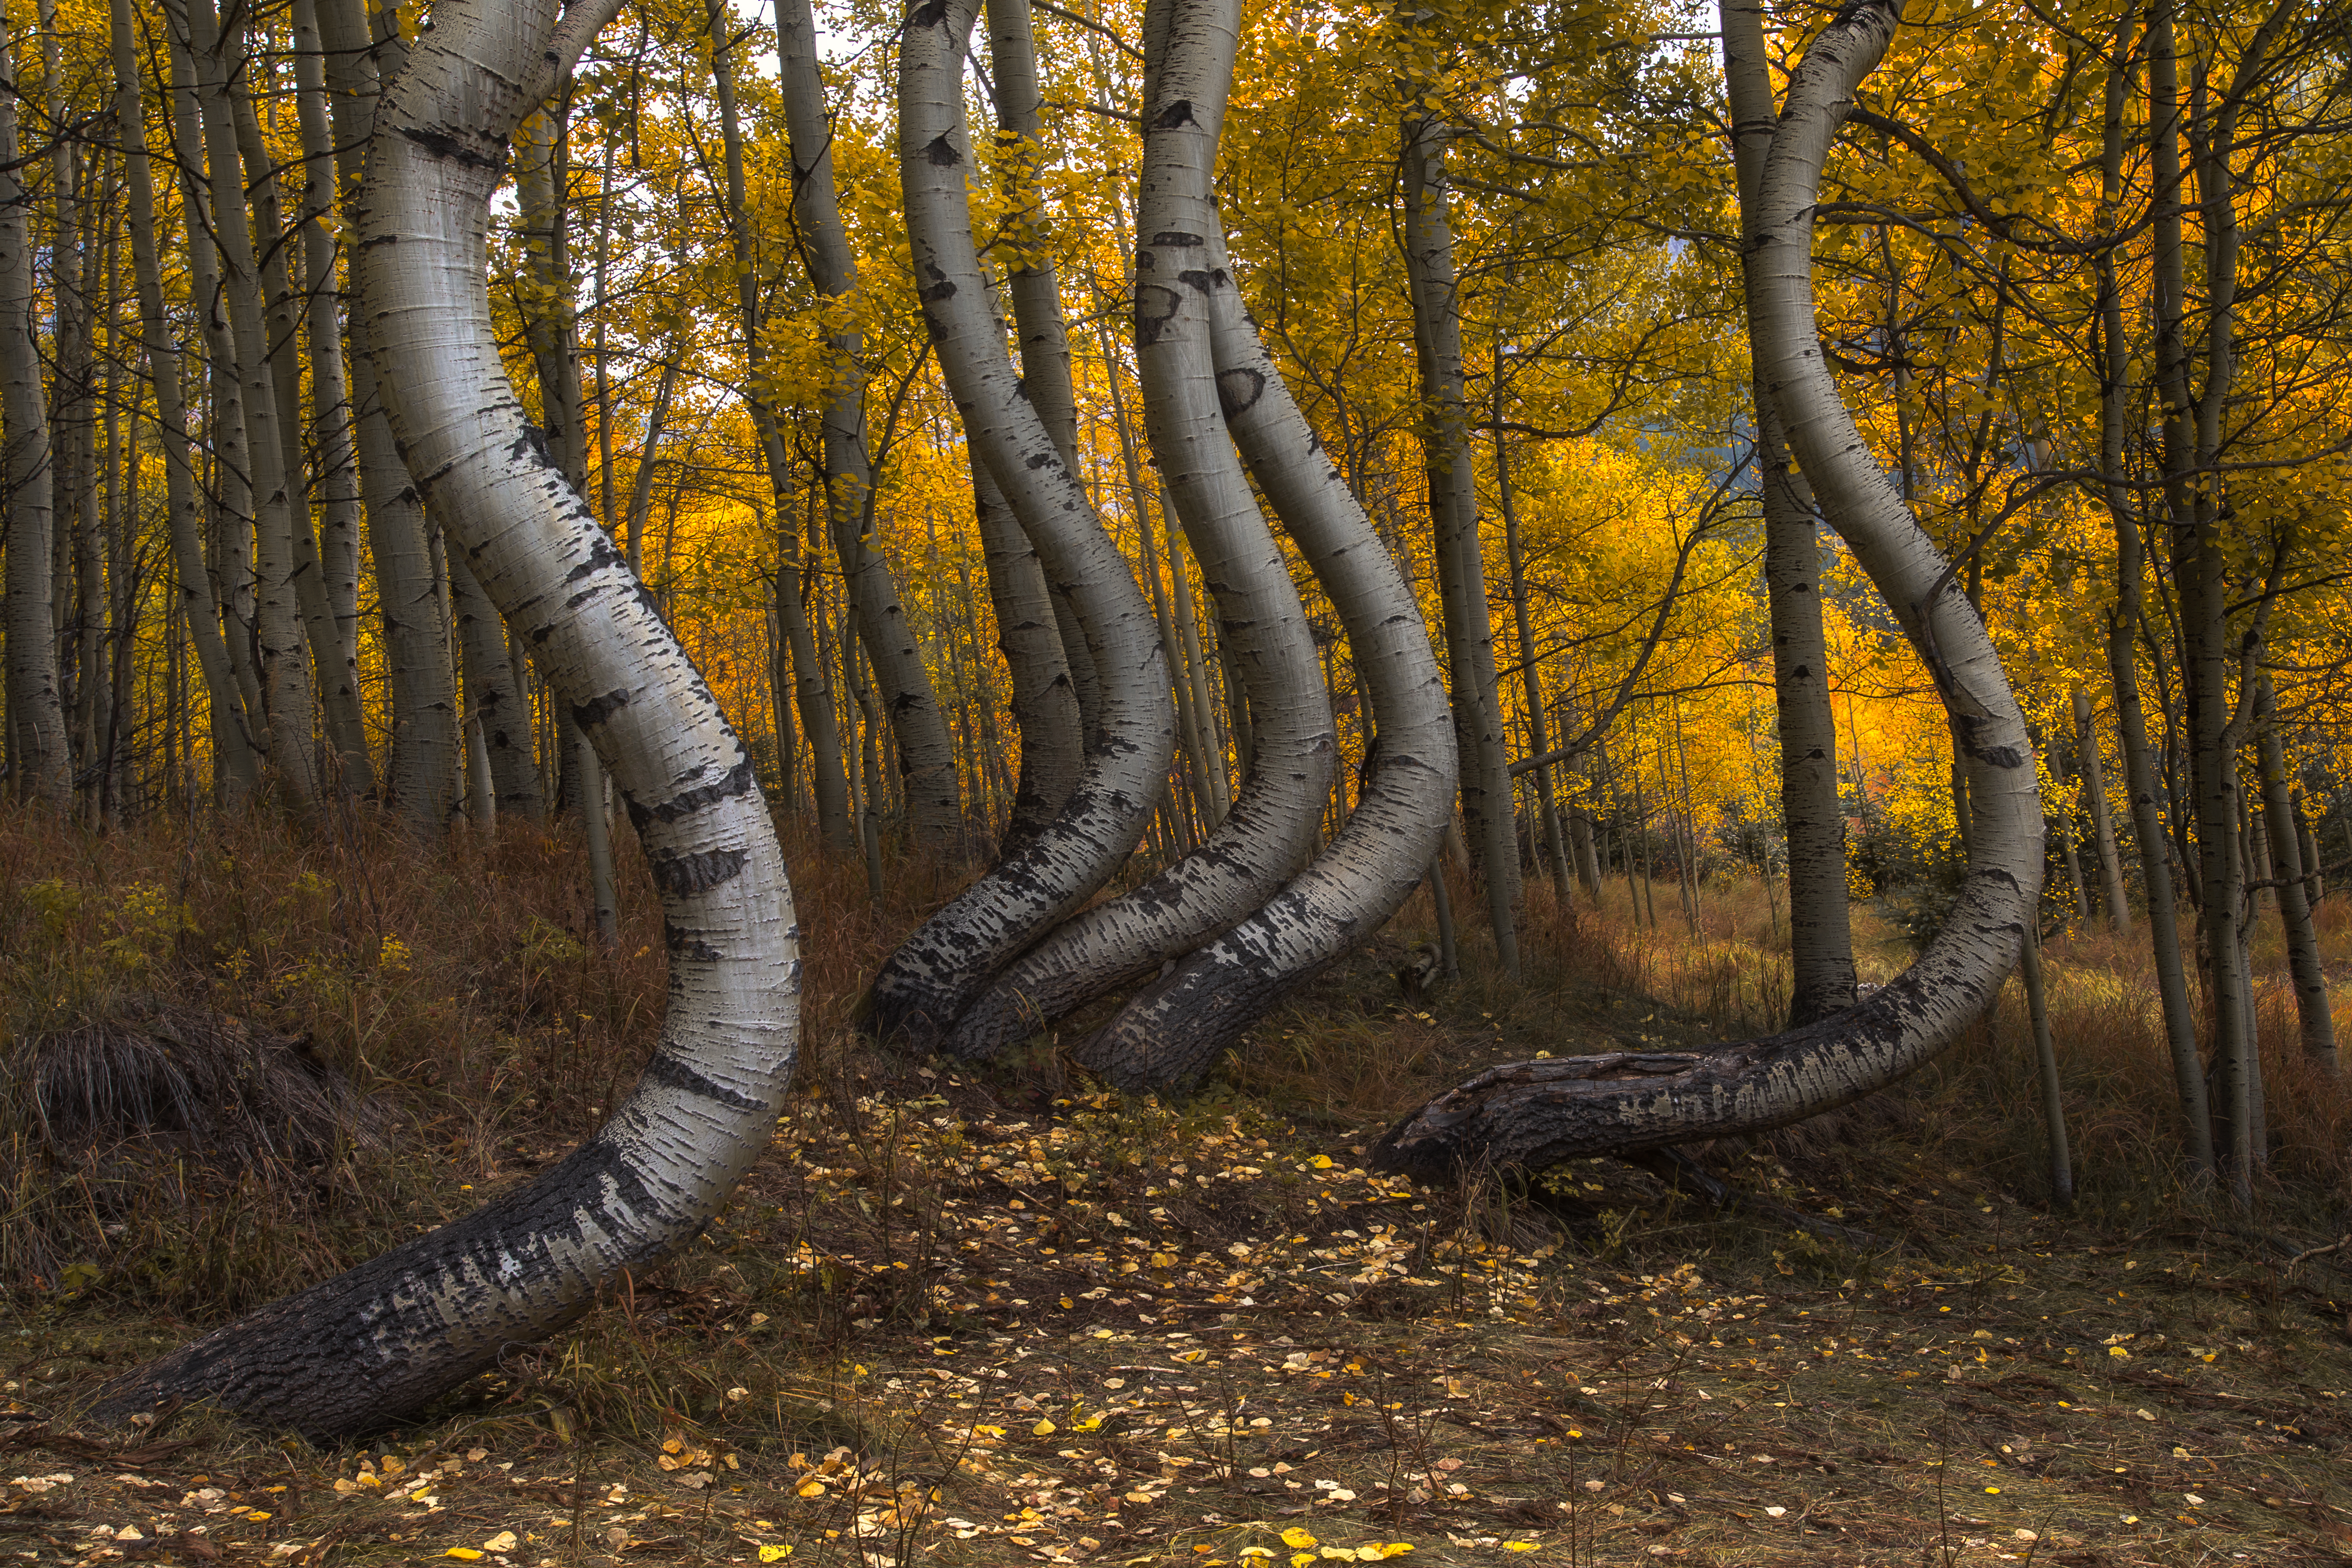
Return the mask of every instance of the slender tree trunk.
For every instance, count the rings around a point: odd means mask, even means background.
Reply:
[[[140,304],[142,344],[161,430],[167,524],[180,607],[186,619],[208,699],[213,744],[223,779],[220,805],[233,810],[250,801],[260,784],[259,758],[221,628],[220,614],[202,551],[204,508],[192,462],[184,405],[183,353],[165,310],[156,234],[152,166],[147,146],[131,0],[110,0],[110,20],[117,127],[123,145],[134,279]]]
[[[2311,910],[2295,816],[2289,791],[2284,749],[2274,719],[2274,700],[2268,672],[2259,677],[2256,720],[2263,817],[2273,864],[2276,897],[2297,1005],[2301,1039],[2305,1054],[2332,1076],[2338,1070],[2338,1058],[2324,964]]]
[[[1785,1124],[1866,1094],[1930,1060],[1989,1005],[2017,963],[2022,933],[2038,899],[2042,861],[2042,820],[2031,739],[1985,626],[1965,597],[1949,593],[1950,569],[1886,479],[1824,366],[1813,308],[1811,247],[1822,170],[1855,88],[1879,60],[1900,18],[1893,0],[1856,0],[1814,39],[1794,74],[1761,179],[1756,234],[1746,256],[1758,377],[1782,414],[1789,440],[1828,517],[1877,586],[1935,682],[1969,768],[1975,821],[1969,869],[1949,918],[1912,968],[1842,1015],[1782,1035],[1701,1053],[1644,1053],[1545,1059],[1502,1066],[1447,1093],[1388,1131],[1370,1157],[1380,1166],[1444,1177],[1471,1165],[1541,1165],[1584,1154],[1626,1152]]]
[[[361,526],[360,498],[336,271],[336,244],[326,222],[336,213],[337,173],[327,101],[324,54],[315,0],[294,0],[292,14],[298,86],[298,117],[306,167],[299,224],[311,399],[310,430],[320,511],[315,556],[326,634],[313,651],[329,741],[337,758],[341,787],[357,795],[374,793],[374,773],[365,734],[358,670],[358,552]],[[501,793],[502,809],[529,808],[520,801],[509,803]]]
[[[2021,947],[2021,966],[2035,1052],[2053,1206],[2062,1210],[2073,1206],[2074,1187],[2062,1086],[2048,1005],[2038,931],[2029,928]]]
[[[393,740],[385,783],[392,809],[418,835],[439,834],[447,821],[458,744],[457,692],[449,655],[449,629],[434,576],[423,500],[401,462],[378,384],[372,331],[365,310],[354,308],[347,321],[356,423],[356,448],[386,669]],[[372,29],[362,0],[317,0],[334,126],[339,184],[345,196],[347,222],[356,200],[383,66],[397,68],[406,52],[394,28]]]
[[[2138,679],[2137,643],[2143,626],[2145,562],[2137,502],[2126,483],[2123,468],[2125,434],[2131,393],[2121,297],[2111,253],[2098,257],[2101,354],[2101,457],[2103,493],[2116,540],[2117,602],[2108,619],[2107,657],[2116,705],[2116,724],[2136,844],[2141,863],[2154,962],[2169,1058],[2184,1119],[2189,1158],[2197,1179],[2210,1180],[2217,1169],[2206,1081],[2180,944],[2170,847],[2158,776],[2150,751]],[[2168,0],[2157,0],[2149,32],[2152,162],[2159,179],[2155,226],[2158,299],[2177,298],[2180,281],[2177,98]],[[2111,68],[2106,90],[2103,162],[2103,207],[2109,228],[2123,191],[2124,105],[2130,83],[2124,70]],[[2159,328],[2176,341],[2178,327],[2159,318]]]
[[[50,446],[35,315],[37,299],[35,251],[28,220],[32,201],[20,178],[16,56],[9,39],[0,41],[0,479],[6,486],[7,711],[14,794],[61,810],[71,803],[71,757],[60,692],[53,624],[52,535]]]
[[[1083,766],[1080,720],[1049,592],[1036,552],[983,465],[971,464],[977,521],[1001,651],[1011,677],[1013,713],[1021,736],[1021,770],[1007,826],[999,847],[1000,857],[1010,855],[1059,815]]]
[[[1765,574],[1772,635],[1781,807],[1788,847],[1791,991],[1790,1026],[1800,1026],[1850,1008],[1857,998],[1846,871],[1846,822],[1839,789],[1835,732],[1819,583],[1820,555],[1811,492],[1788,449],[1779,410],[1758,381],[1755,399],[1757,469],[1765,521]],[[1745,243],[1758,242],[1762,168],[1778,121],[1766,55],[1761,0],[1720,0],[1719,13]],[[1750,289],[1748,313],[1754,333],[1755,293]]]
[[[1423,402],[1429,492],[1445,615],[1447,654],[1460,763],[1460,792],[1465,831],[1483,888],[1501,968],[1508,977],[1519,973],[1515,921],[1519,873],[1513,790],[1499,709],[1477,513],[1475,462],[1470,443],[1444,146],[1447,131],[1438,121],[1414,113],[1404,123],[1404,252],[1412,293]]]
[[[1494,355],[1496,495],[1503,516],[1509,584],[1528,721],[1528,753],[1538,761],[1535,770],[1541,828],[1560,910],[1570,908],[1571,873],[1567,845],[1555,795],[1551,763],[1543,760],[1551,750],[1540,659],[1533,639],[1507,439],[1502,428],[1503,353],[1498,342]]]
[[[960,854],[963,820],[952,744],[898,588],[871,537],[875,510],[874,479],[866,422],[862,331],[845,323],[828,332],[828,396],[823,417],[824,482],[831,531],[859,618],[860,634],[897,741],[909,825],[917,841],[935,850]],[[838,309],[855,307],[860,284],[835,190],[832,137],[808,0],[779,0],[779,57],[787,125],[794,162],[793,210],[804,261],[817,291]]]
[[[2077,750],[2085,800],[2092,816],[2094,843],[2099,865],[2103,900],[2110,928],[2119,933],[2129,932],[2131,920],[2117,844],[2106,794],[2100,744],[2091,698],[2079,682],[2072,689]]]
[[[1020,389],[994,318],[971,236],[966,183],[972,163],[965,132],[961,85],[973,10],[971,0],[913,8],[902,36],[898,87],[900,167],[915,266],[927,324],[969,439],[1037,549],[1052,587],[1078,609],[1101,693],[1100,737],[1062,816],[926,922],[884,965],[868,997],[867,1024],[885,1039],[905,1032],[918,1046],[934,1042],[1011,958],[1084,901],[1122,863],[1144,833],[1173,752],[1167,676],[1147,604],[1077,481]]]
[[[269,734],[269,760],[278,787],[297,804],[317,800],[318,787],[311,741],[313,689],[296,574],[293,509],[297,500],[285,461],[286,447],[264,303],[262,270],[251,230],[236,129],[235,84],[246,67],[242,23],[222,29],[215,20],[212,0],[184,0],[215,222],[240,396],[254,510],[255,643]]]
[[[662,1042],[638,1085],[604,1129],[568,1160],[473,1214],[120,1378],[102,1394],[98,1415],[119,1420],[172,1399],[207,1397],[260,1425],[323,1436],[379,1430],[497,1362],[501,1353],[579,1317],[624,1270],[642,1270],[700,1231],[769,1142],[793,1072],[797,1026],[793,916],[780,851],[744,752],[675,640],[649,615],[592,514],[525,437],[520,410],[501,374],[485,283],[488,207],[513,123],[544,93],[553,66],[585,44],[591,25],[554,29],[553,6],[446,0],[383,104],[361,231],[362,291],[404,444],[492,597],[514,613],[552,683],[604,747],[640,828],[671,933],[671,1000]]]

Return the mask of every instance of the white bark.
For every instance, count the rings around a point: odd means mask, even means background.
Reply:
[[[222,768],[221,805],[233,808],[248,802],[259,787],[259,760],[221,627],[219,608],[202,549],[203,502],[192,465],[184,395],[182,352],[165,313],[155,226],[152,164],[147,145],[130,0],[110,0],[110,26],[118,130],[123,145],[134,279],[140,307],[142,347],[153,387],[162,440],[168,528],[180,596],[208,700],[211,736]]]
[[[1100,733],[1061,816],[928,921],[882,967],[868,1000],[869,1026],[885,1037],[902,1033],[919,1045],[936,1040],[1010,958],[1084,901],[1126,858],[1145,829],[1174,747],[1167,677],[1150,610],[1132,575],[1020,386],[989,302],[972,237],[966,182],[972,166],[961,98],[965,56],[975,9],[971,0],[926,0],[909,13],[901,41],[898,146],[910,240],[925,318],[970,442],[1036,547],[1053,587],[1079,612],[1100,691]]]
[[[1155,67],[1146,86],[1134,310],[1148,434],[1178,515],[1202,566],[1255,719],[1254,766],[1230,812],[1206,842],[1138,889],[1069,920],[1012,966],[957,1024],[945,1045],[959,1056],[987,1056],[1116,986],[1140,978],[1249,914],[1312,852],[1337,754],[1334,724],[1304,608],[1223,424],[1211,337],[1213,300],[1236,289],[1216,257],[1221,221],[1211,196],[1222,103],[1238,42],[1238,7],[1170,5],[1164,42],[1148,22]]]
[[[362,295],[392,414],[415,478],[451,524],[485,588],[520,627],[559,697],[571,703],[613,770],[643,838],[670,931],[670,998],[662,1042],[639,1085],[588,1144],[522,1190],[322,1285],[275,1304],[118,1381],[102,1395],[99,1414],[119,1419],[171,1397],[210,1397],[255,1423],[320,1436],[373,1430],[590,1308],[601,1285],[625,1268],[641,1269],[699,1230],[769,1141],[795,1058],[798,959],[784,864],[747,754],[583,502],[530,440],[491,332],[486,281],[488,208],[512,129],[594,26],[556,24],[550,0],[445,0],[380,105],[359,229]]]
[[[1129,1002],[1105,1028],[1079,1047],[1082,1059],[1123,1086],[1154,1088],[1193,1082],[1303,978],[1374,933],[1420,882],[1442,839],[1456,780],[1455,750],[1444,686],[1417,604],[1385,547],[1299,412],[1231,285],[1221,226],[1205,212],[1203,268],[1225,281],[1208,293],[1219,405],[1250,472],[1319,578],[1347,632],[1378,731],[1372,770],[1353,813],[1318,858],[1257,910]],[[1236,0],[1180,0],[1170,11],[1171,75],[1178,48],[1192,50],[1238,27]],[[1215,70],[1193,67],[1192,113],[1214,133],[1230,84],[1230,54]],[[1191,196],[1207,209],[1209,164],[1200,160],[1183,165]]]
[[[50,572],[53,526],[47,423],[34,315],[37,300],[36,262],[27,222],[31,200],[19,175],[16,63],[10,40],[0,35],[0,422],[5,422],[5,438],[0,438],[0,482],[5,483],[7,535],[5,592],[7,631],[6,704],[16,795],[62,808],[70,796],[69,745],[58,686]]]
[[[1855,1100],[1900,1078],[1935,1056],[1989,1005],[2014,965],[2040,889],[2042,826],[2031,739],[1983,623],[1950,579],[1949,568],[1890,484],[1842,402],[1822,359],[1812,314],[1811,238],[1819,178],[1854,86],[1876,65],[1900,18],[1893,0],[1858,0],[1816,38],[1793,77],[1764,172],[1748,286],[1763,296],[1751,309],[1757,374],[1782,413],[1790,444],[1825,512],[1890,605],[1943,699],[1968,776],[1974,816],[1968,875],[1948,921],[1913,968],[1843,1015],[1796,1030],[1707,1052],[1621,1053],[1500,1066],[1441,1097],[1390,1130],[1373,1153],[1381,1165],[1446,1177],[1472,1164],[1540,1166],[1583,1154],[1623,1152],[1783,1125]]]

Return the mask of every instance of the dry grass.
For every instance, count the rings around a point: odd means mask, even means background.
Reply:
[[[1728,882],[1702,893],[1697,945],[1662,884],[1657,931],[1530,894],[1522,983],[1504,983],[1473,930],[1463,980],[1408,1006],[1391,973],[1429,930],[1425,894],[1365,953],[1332,969],[1182,1106],[1099,1094],[1045,1047],[981,1071],[870,1053],[844,1028],[859,981],[943,887],[894,867],[892,906],[870,906],[859,867],[790,846],[809,948],[808,1054],[788,1124],[720,1223],[683,1255],[407,1428],[335,1452],[278,1446],[196,1412],[147,1451],[93,1450],[54,1430],[81,1390],[226,1312],[353,1260],[555,1159],[627,1082],[657,1027],[658,912],[629,864],[619,951],[593,953],[575,847],[536,839],[433,857],[372,825],[77,837],[0,818],[0,996],[8,1007],[13,1207],[50,1249],[37,1268],[9,1225],[0,1435],[24,1480],[0,1489],[0,1546],[33,1561],[415,1563],[457,1547],[517,1564],[790,1561],[802,1563],[1252,1563],[1404,1542],[1419,1563],[1980,1564],[2337,1562],[2347,1499],[2329,1456],[2352,1436],[2342,1258],[2281,1254],[2335,1236],[2344,1098],[2294,1059],[2288,1015],[2266,1013],[2279,1176],[2258,1215],[2224,1220],[2180,1192],[2167,1077],[2130,945],[2088,935],[2050,950],[2085,1201],[2073,1217],[2048,1215],[2020,1002],[1897,1094],[1706,1157],[1748,1188],[1887,1238],[1868,1251],[1694,1207],[1638,1172],[1580,1163],[1528,1192],[1421,1193],[1356,1168],[1372,1130],[1468,1070],[1511,1057],[1747,1032],[1770,1013],[1785,960],[1762,889]],[[142,1008],[222,1018],[305,1046],[385,1117],[382,1148],[260,1145],[239,1171],[198,1163],[131,1206],[88,1141],[33,1149],[23,1096],[36,1042]],[[1865,921],[1871,964],[1896,950]]]

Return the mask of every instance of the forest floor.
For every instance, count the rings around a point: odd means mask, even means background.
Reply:
[[[517,1354],[415,1423],[341,1448],[270,1439],[191,1410],[131,1446],[72,1429],[71,1412],[102,1379],[202,1328],[205,1315],[82,1279],[0,1300],[0,1561],[205,1564],[634,1563],[1274,1565],[1343,1562],[1872,1565],[2315,1563],[2352,1559],[2352,1319],[2345,1254],[2293,1255],[2333,1239],[2313,1204],[2276,1204],[2256,1227],[2134,1176],[2069,1217],[2049,1214],[2022,1159],[1957,1113],[1989,1080],[1958,1077],[1800,1135],[1705,1152],[1739,1188],[1846,1229],[1828,1241],[1758,1214],[1717,1212],[1626,1166],[1581,1162],[1522,1192],[1423,1190],[1361,1168],[1387,1108],[1492,1060],[1704,1037],[1706,1019],[1589,978],[1519,992],[1472,979],[1409,1007],[1391,980],[1407,930],[1323,980],[1205,1095],[1176,1105],[1118,1098],[1076,1079],[1049,1053],[982,1069],[874,1054],[821,1029],[772,1152],[700,1242],[552,1342]],[[572,1132],[512,1117],[439,1169],[418,1216],[450,1213],[560,1157]]]

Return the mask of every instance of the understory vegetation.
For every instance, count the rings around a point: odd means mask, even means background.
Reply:
[[[5,1090],[0,1542],[21,1561],[975,1563],[1377,1561],[1746,1563],[2335,1562],[2347,1530],[2336,1452],[2352,1435],[2351,1281],[2334,1250],[2348,1191],[2342,1092],[2303,1069],[2273,937],[2256,944],[2275,1156],[2255,1210],[2242,1215],[2191,1190],[2144,952],[2102,934],[2052,938],[2046,947],[2080,1197],[2052,1214],[2023,1003],[2013,995],[1939,1062],[1885,1094],[1769,1136],[1690,1151],[1743,1196],[1719,1208],[1627,1164],[1579,1161],[1530,1185],[1428,1190],[1363,1168],[1369,1141],[1444,1085],[1495,1061],[1738,1037],[1784,1006],[1782,913],[1752,875],[1649,886],[1637,921],[1622,880],[1570,912],[1531,888],[1517,983],[1467,945],[1462,978],[1406,1000],[1394,975],[1434,927],[1424,889],[1383,934],[1276,1015],[1195,1098],[1171,1103],[1107,1093],[1047,1046],[977,1068],[854,1044],[845,1023],[858,979],[923,908],[915,878],[877,906],[857,862],[792,846],[807,946],[809,1047],[772,1151],[698,1241],[410,1424],[340,1448],[277,1441],[196,1408],[170,1412],[125,1445],[76,1435],[77,1405],[109,1375],[247,1308],[370,1257],[562,1157],[628,1086],[657,1035],[665,980],[658,911],[642,868],[624,863],[618,942],[600,947],[578,846],[520,832],[439,858],[358,815],[299,839],[266,823],[152,825],[100,838],[27,817],[0,826],[0,976],[11,1073]],[[1854,910],[1866,984],[1906,961],[1899,923],[1869,903]],[[2342,899],[2321,905],[2330,962],[2352,959]]]

